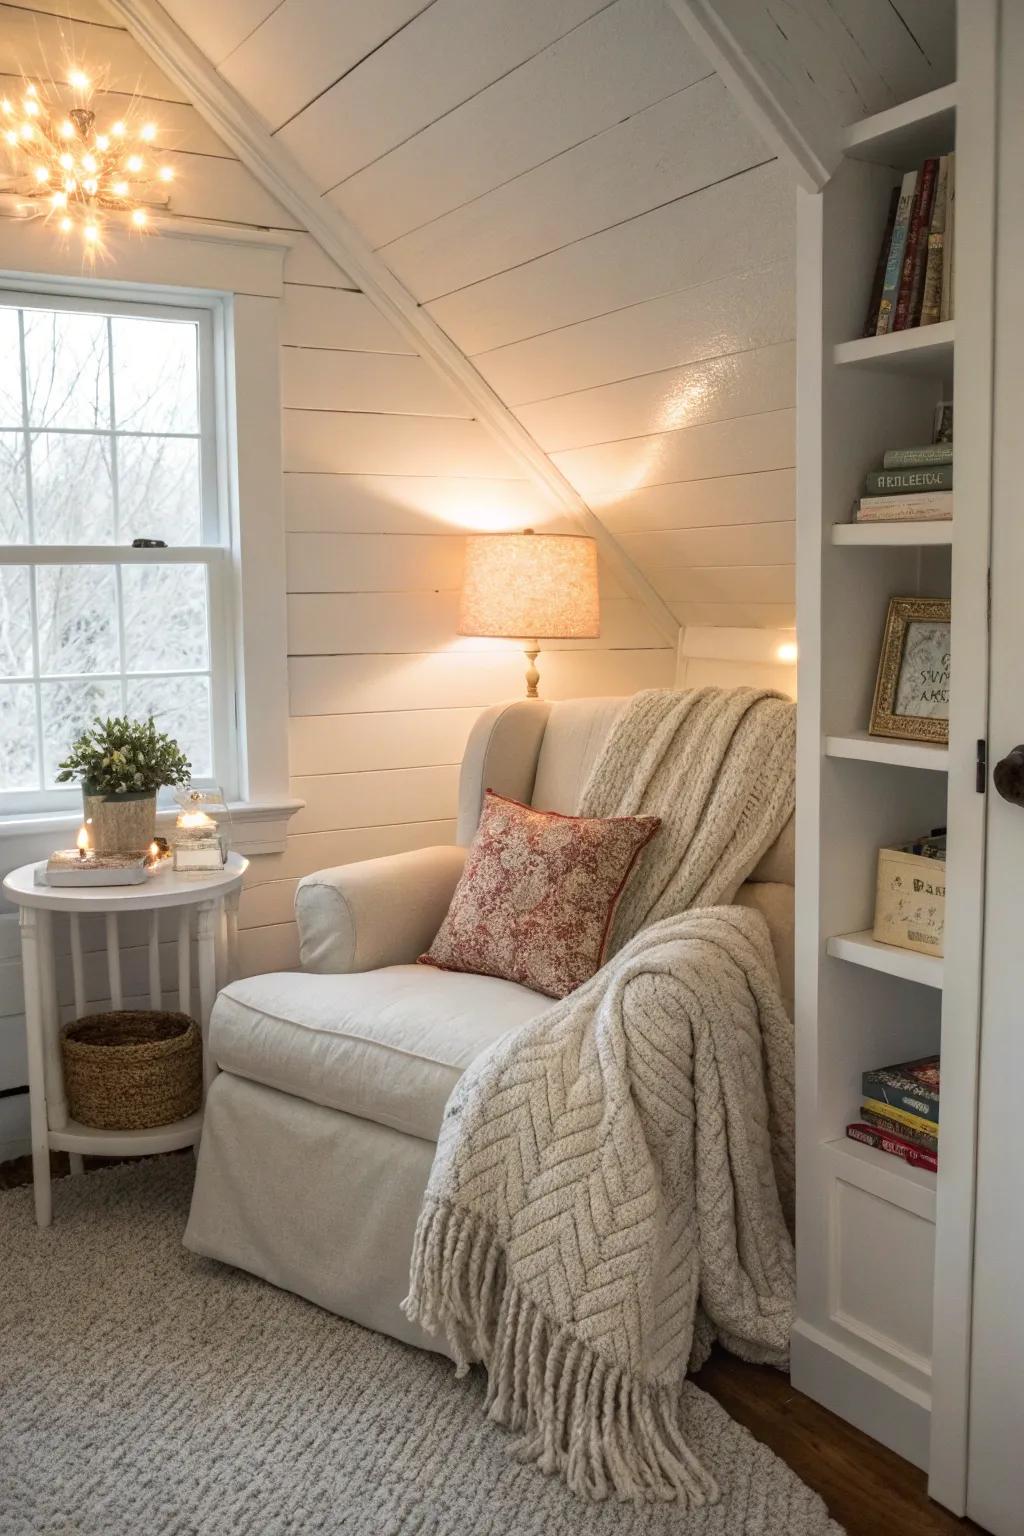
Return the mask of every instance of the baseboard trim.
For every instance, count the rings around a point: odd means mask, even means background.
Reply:
[[[927,1396],[880,1369],[871,1361],[842,1346],[805,1322],[798,1321],[791,1337],[790,1379],[795,1387],[922,1470],[928,1472],[931,1410]]]

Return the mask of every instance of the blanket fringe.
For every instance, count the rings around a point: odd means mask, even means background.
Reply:
[[[406,1317],[448,1340],[463,1376],[472,1360],[482,1360],[488,1375],[488,1417],[520,1434],[512,1453],[549,1474],[560,1473],[573,1492],[594,1500],[676,1500],[696,1508],[719,1499],[717,1484],[685,1443],[679,1420],[678,1391],[638,1380],[567,1329],[554,1324],[508,1275],[502,1247],[483,1221],[446,1203],[427,1201],[420,1214],[413,1251],[409,1295],[402,1304]]]

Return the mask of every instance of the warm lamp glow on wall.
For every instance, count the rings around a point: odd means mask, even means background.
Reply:
[[[587,537],[540,534],[528,528],[521,533],[468,536],[458,628],[459,635],[521,639],[530,665],[526,673],[527,697],[538,698],[539,674],[535,665],[541,639],[575,639],[598,638],[600,629],[596,541]]]

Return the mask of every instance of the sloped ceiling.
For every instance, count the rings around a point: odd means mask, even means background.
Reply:
[[[299,164],[327,204],[344,214],[415,301],[436,321],[581,495],[683,623],[769,624],[793,620],[794,319],[792,181],[665,0],[333,0],[166,0],[165,9]],[[944,0],[731,0],[725,9],[808,120],[817,120],[823,98],[841,88],[844,116],[854,117],[940,81],[949,60],[927,57],[919,40],[949,8]]]

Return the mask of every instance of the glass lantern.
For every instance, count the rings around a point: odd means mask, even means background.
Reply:
[[[230,839],[230,812],[220,787],[204,789],[189,786],[174,793],[179,810],[171,837],[174,872],[199,875],[221,870],[226,862]]]

